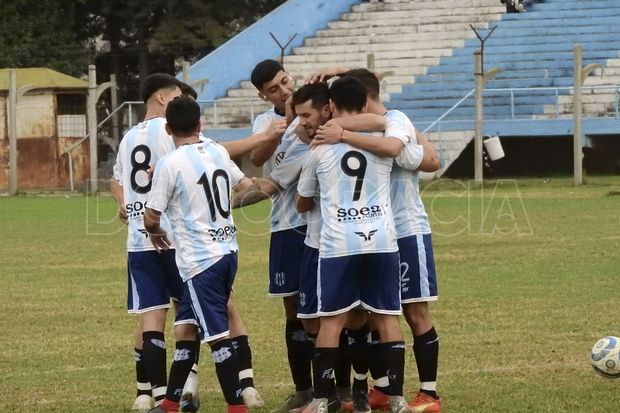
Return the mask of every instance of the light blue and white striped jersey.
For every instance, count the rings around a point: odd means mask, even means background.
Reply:
[[[114,178],[123,186],[124,201],[128,216],[128,226],[127,251],[132,252],[147,251],[155,249],[151,243],[144,228],[143,217],[151,184],[148,177],[147,170],[158,162],[165,155],[175,150],[175,146],[172,137],[168,135],[165,129],[166,119],[162,117],[158,117],[137,124],[126,133],[120,143],[113,171]],[[170,225],[166,216],[162,215],[161,222],[162,228],[169,230]],[[168,239],[173,240],[172,235]]]
[[[299,214],[295,207],[295,201],[296,185],[293,185],[284,191],[278,192],[271,197],[272,205],[270,217],[271,227],[271,232],[281,231],[298,227],[306,224],[305,214]],[[263,176],[270,176],[273,171],[283,160],[287,149],[294,143],[299,141],[295,133],[295,129],[299,123],[299,119],[297,117],[287,128],[282,138],[280,143],[272,156],[263,166]],[[283,116],[279,115],[272,109],[255,118],[253,126],[253,134],[259,133],[265,130],[274,119],[283,119]]]
[[[298,139],[296,142],[292,143],[285,153],[283,160],[271,173],[271,178],[284,189],[287,190],[292,186],[296,187],[303,167],[310,155],[308,145]],[[312,248],[319,249],[320,232],[322,227],[322,222],[320,208],[320,198],[317,191],[315,199],[315,204],[313,208],[305,214],[307,224],[306,235],[304,243]],[[292,209],[296,212],[296,208],[294,204]]]
[[[320,196],[321,215],[323,222],[320,239],[319,253],[320,257],[336,257],[372,253],[393,252],[398,251],[389,194],[389,181],[393,160],[389,158],[382,158],[343,143],[332,145],[322,145],[312,150],[302,172],[298,186],[298,193],[304,197],[314,197],[318,189]]]
[[[181,146],[177,150],[160,160],[155,169],[152,189],[149,194],[148,207],[159,212],[165,212],[169,217],[177,243],[176,261],[180,274],[185,281],[207,269],[224,256],[237,251],[236,230],[231,212],[230,201],[231,190],[242,180],[243,174],[231,160],[225,148],[209,139],[205,139],[199,143]]]
[[[409,142],[398,157],[392,170],[390,190],[395,226],[398,239],[417,234],[427,234],[431,232],[429,220],[420,196],[419,187],[419,176],[417,169],[422,160],[423,154],[423,147],[417,143],[414,125],[404,113],[395,110],[391,110],[386,113],[386,127],[385,136],[401,138],[405,136],[409,137]],[[410,168],[406,170],[403,166]]]

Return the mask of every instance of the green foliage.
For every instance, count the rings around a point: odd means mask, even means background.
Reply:
[[[0,67],[48,67],[72,75],[78,75],[84,72],[87,64],[88,53],[73,29],[73,22],[76,15],[74,2],[67,0],[12,0],[0,2]]]

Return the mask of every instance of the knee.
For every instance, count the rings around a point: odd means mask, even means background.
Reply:
[[[179,324],[174,327],[174,333],[176,341],[192,341],[196,339],[196,335],[197,331],[196,326],[192,324]]]
[[[297,317],[298,295],[293,295],[295,296],[284,297],[283,299],[283,303],[285,311],[286,318],[289,320],[293,320],[297,318]]]
[[[426,326],[432,323],[432,318],[430,312],[429,306],[427,302],[420,302],[418,303],[412,303],[404,305],[404,314],[407,322],[412,328],[418,326]]]

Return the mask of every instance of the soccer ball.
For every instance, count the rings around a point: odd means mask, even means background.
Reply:
[[[607,378],[620,378],[620,338],[612,336],[608,336],[597,341],[592,350],[590,357],[590,361],[593,368],[597,373]]]

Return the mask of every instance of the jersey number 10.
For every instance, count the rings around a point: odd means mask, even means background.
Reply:
[[[217,218],[216,211],[226,220],[230,214],[230,182],[226,171],[220,169],[216,169],[213,174],[210,183],[206,173],[203,173],[197,183],[203,187],[207,200],[212,221],[215,222]],[[217,182],[218,178],[223,178],[226,184],[226,193],[225,193],[227,205],[227,209],[224,209],[222,205],[222,197]]]

